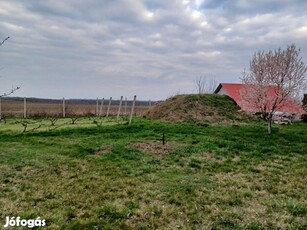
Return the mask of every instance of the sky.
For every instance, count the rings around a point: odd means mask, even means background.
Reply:
[[[13,96],[51,98],[106,98],[110,97],[117,98],[121,96],[132,98],[135,94],[139,100],[163,100],[173,95],[197,92],[196,78],[205,77],[208,83],[231,82],[240,82],[244,69],[249,69],[249,62],[254,53],[259,50],[269,51],[280,48],[284,49],[293,43],[300,49],[303,60],[307,64],[307,0],[301,0],[172,0],[26,0],[0,0],[0,40],[10,37],[0,48],[0,94],[9,91],[13,87],[21,85],[21,89],[15,92]]]

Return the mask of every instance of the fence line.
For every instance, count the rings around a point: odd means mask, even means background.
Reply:
[[[85,116],[116,116],[117,122],[120,116],[129,116],[129,121],[131,116],[132,115],[143,115],[152,105],[152,101],[137,101],[136,96],[131,100],[127,101],[127,97],[120,96],[120,100],[113,100],[111,96],[109,100],[103,98],[100,100],[97,98],[93,100],[79,99],[59,99],[51,99],[21,98],[0,97],[0,118],[11,116],[28,118],[26,117],[62,117]],[[104,106],[106,102],[108,105]]]

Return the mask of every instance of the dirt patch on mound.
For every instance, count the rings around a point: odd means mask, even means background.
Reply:
[[[227,97],[215,94],[204,94],[202,95],[179,95],[172,97],[161,103],[151,108],[144,116],[148,118],[176,122],[191,121],[211,123],[232,123],[245,122],[252,118],[241,111],[239,106],[231,99]]]
[[[157,141],[149,140],[147,141],[135,143],[132,143],[130,146],[142,152],[147,152],[153,154],[153,155],[162,156],[169,153],[174,151],[180,146],[177,142],[173,141],[169,141],[167,142],[163,145],[161,141]]]

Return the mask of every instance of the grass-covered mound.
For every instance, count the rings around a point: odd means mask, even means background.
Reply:
[[[178,122],[185,121],[212,122],[224,123],[246,121],[250,119],[248,115],[241,111],[239,106],[229,97],[223,96],[216,94],[207,94],[197,95],[178,95],[170,98],[160,104],[153,107],[147,112],[145,116],[149,118],[156,119],[161,119],[161,120]]]

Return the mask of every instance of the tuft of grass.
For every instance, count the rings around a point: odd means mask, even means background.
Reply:
[[[288,203],[287,206],[288,211],[294,216],[306,216],[307,212],[307,204],[305,203],[301,203],[296,201],[292,201]]]
[[[197,168],[200,169],[201,167],[201,161],[199,159],[195,158],[191,158],[189,162],[189,166],[193,168]]]
[[[128,218],[129,211],[128,210],[128,209],[121,207],[115,204],[110,203],[103,206],[103,207],[99,209],[98,213],[97,213],[99,218],[104,218],[112,220],[112,221],[124,219]]]

